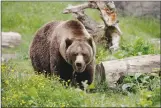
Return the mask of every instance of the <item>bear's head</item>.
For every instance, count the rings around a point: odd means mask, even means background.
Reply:
[[[81,40],[83,39],[69,39],[67,38],[65,42],[66,42],[66,58],[68,63],[71,64],[75,72],[83,72],[86,68],[86,67],[94,58],[95,54],[94,53],[93,44],[93,40],[92,38]]]

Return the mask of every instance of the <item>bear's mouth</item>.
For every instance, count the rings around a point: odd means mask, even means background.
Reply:
[[[80,73],[83,72],[85,70],[86,66],[80,67],[78,67],[74,66],[75,73],[76,72]]]

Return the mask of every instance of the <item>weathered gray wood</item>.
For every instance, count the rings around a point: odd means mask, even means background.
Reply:
[[[20,45],[21,41],[21,35],[19,33],[13,32],[2,32],[1,37],[2,35],[2,47],[14,47]]]
[[[89,2],[75,6],[70,5],[62,12],[65,14],[71,13],[75,13],[79,12],[84,9],[89,8],[97,8],[96,4],[93,2]]]
[[[117,24],[116,9],[114,3],[115,2],[110,2],[96,1],[97,2],[93,1],[95,4],[96,2],[96,6],[97,5],[99,10],[101,14],[101,17],[104,22],[106,26],[114,26],[115,24],[116,22]]]
[[[133,75],[137,73],[154,73],[160,71],[160,55],[144,55],[142,56],[138,56],[130,57],[123,59],[107,61],[105,61],[101,63],[96,66],[96,75],[94,76],[97,76],[96,79],[97,82],[106,81],[107,81],[109,86],[112,87],[114,87],[116,83],[119,79],[120,78],[125,75]]]
[[[96,22],[91,18],[85,14],[83,10],[81,11],[80,11],[74,14],[75,17],[81,22],[82,22],[82,23],[85,27],[87,30],[93,37],[98,36],[99,31],[102,35],[104,32],[103,28],[101,28],[100,24]]]

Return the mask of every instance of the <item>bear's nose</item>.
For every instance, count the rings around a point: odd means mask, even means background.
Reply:
[[[78,67],[81,67],[83,65],[80,63],[76,63],[77,68]]]

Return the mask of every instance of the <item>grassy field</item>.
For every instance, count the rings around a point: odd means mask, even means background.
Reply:
[[[64,20],[73,19],[73,16],[70,14],[62,14],[63,9],[69,5],[67,4],[77,4],[81,2],[2,2],[2,31],[10,31],[19,32],[22,36],[22,41],[21,45],[15,48],[9,49],[2,49],[2,54],[11,53],[15,53],[18,55],[18,59],[11,60],[7,63],[2,63],[2,85],[1,89],[2,93],[2,107],[9,107],[28,106],[61,107],[100,107],[125,107],[129,106],[133,107],[144,106],[160,106],[160,77],[153,75],[137,75],[133,77],[128,76],[120,83],[116,89],[112,89],[108,88],[106,84],[98,85],[94,85],[94,91],[90,92],[82,91],[77,88],[69,87],[64,87],[58,80],[58,78],[53,78],[51,81],[43,76],[38,76],[34,74],[30,61],[28,53],[29,47],[35,33],[42,25],[52,20]],[[158,45],[151,43],[150,39],[160,38],[160,21],[156,19],[152,18],[136,18],[131,16],[123,17],[120,15],[118,19],[120,20],[120,27],[123,33],[121,41],[121,49],[112,54],[110,54],[103,46],[97,45],[97,63],[98,63],[104,60],[108,60],[112,58],[118,59],[119,58],[123,58],[131,56],[143,55],[148,54],[160,54],[160,48]],[[93,18],[98,21],[102,21],[101,20],[97,11],[88,9],[86,12]],[[91,88],[87,88],[87,90]]]

